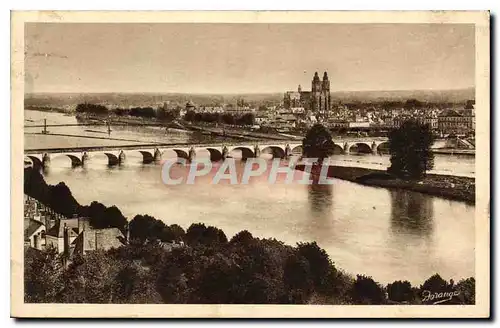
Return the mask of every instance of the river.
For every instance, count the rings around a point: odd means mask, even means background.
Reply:
[[[264,179],[253,179],[249,185],[211,184],[200,181],[192,185],[164,185],[161,179],[161,165],[141,164],[142,154],[129,153],[125,165],[109,168],[105,155],[92,158],[84,168],[71,168],[70,160],[62,156],[54,156],[49,169],[44,173],[48,183],[55,184],[64,180],[81,205],[96,200],[108,206],[115,205],[131,220],[135,214],[149,214],[170,224],[176,223],[187,229],[191,223],[201,222],[223,229],[229,239],[244,228],[257,237],[275,238],[293,246],[296,242],[315,241],[328,252],[337,267],[354,274],[365,274],[384,284],[397,280],[408,280],[418,285],[436,272],[444,278],[457,280],[474,275],[474,249],[475,243],[474,206],[409,191],[396,191],[366,186],[335,179],[333,185],[268,184]],[[25,129],[25,148],[64,147],[70,145],[93,145],[111,143],[116,144],[116,140],[78,138],[78,134],[96,136],[100,134],[86,131],[87,127],[66,127],[55,130],[49,127],[50,133],[75,134],[75,137],[30,134],[35,128]],[[196,141],[202,136],[166,132],[157,128],[123,128],[112,132],[111,138],[143,141],[180,142]],[[436,170],[455,170],[460,173],[474,174],[474,157],[436,156]],[[25,111],[25,118],[34,121],[46,118],[52,120],[47,124],[77,123],[73,117],[57,113]],[[350,156],[338,155],[333,160],[355,165],[368,165],[363,163],[388,163],[387,156]],[[241,171],[243,164],[238,161],[237,169]],[[173,153],[167,152],[166,157],[173,157]],[[36,124],[26,120],[24,124]]]

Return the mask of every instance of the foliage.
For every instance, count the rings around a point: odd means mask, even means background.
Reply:
[[[67,269],[63,269],[61,258],[53,251],[43,252],[31,249],[26,250],[25,279],[26,302],[54,303],[123,303],[138,304],[167,303],[216,304],[225,303],[248,304],[386,304],[390,301],[400,303],[421,304],[417,294],[429,289],[434,292],[456,290],[461,294],[456,301],[460,304],[475,304],[475,278],[462,279],[456,286],[451,282],[447,282],[437,275],[432,276],[417,290],[407,281],[396,281],[387,285],[388,301],[383,287],[369,277],[358,275],[355,279],[334,267],[323,250],[313,243],[301,244],[291,247],[273,239],[245,238],[249,236],[245,231],[228,243],[196,243],[195,247],[188,246],[170,249],[153,242],[143,244],[133,243],[106,252],[102,251],[91,252],[83,256],[74,256]],[[317,269],[318,264],[327,268]]]
[[[238,114],[224,113],[196,112],[191,110],[187,111],[184,117],[184,120],[191,122],[222,123],[232,125],[251,125],[255,124],[255,115],[252,113]]]
[[[176,225],[168,226],[162,221],[158,220],[151,216],[147,215],[136,215],[129,225],[130,235],[130,240],[136,240],[141,243],[148,241],[154,241],[158,240],[165,242],[182,241],[184,237],[185,233],[181,226]]]
[[[92,227],[96,229],[100,229],[116,227],[122,231],[122,233],[126,234],[127,220],[116,206],[107,207],[101,203],[93,201],[89,206],[82,206],[80,209],[79,214],[86,217],[90,218],[89,222]]]
[[[93,202],[88,206],[81,206],[73,196],[69,188],[62,182],[54,186],[46,183],[41,173],[37,170],[33,168],[25,168],[24,172],[25,178],[24,193],[36,199],[42,203],[48,206],[55,212],[63,215],[69,217],[76,215],[90,218],[90,225],[95,228],[108,228],[115,227],[120,229],[124,234],[127,226],[127,220],[116,206],[107,207],[99,202]]]
[[[140,117],[144,117],[151,118],[156,117],[156,110],[151,107],[134,107],[129,110],[130,115],[133,116]]]
[[[335,145],[333,141],[330,133],[323,125],[319,124],[315,124],[307,133],[302,143],[303,149],[303,156],[309,158],[318,158],[321,163],[325,158],[326,158],[334,154],[334,147]]]
[[[452,285],[443,279],[442,279],[440,275],[436,273],[424,282],[424,283],[420,288],[421,292],[423,290],[427,290],[435,292],[444,292],[449,290],[452,286]]]
[[[310,278],[311,278],[316,290],[323,291],[327,289],[328,285],[328,280],[330,277],[330,271],[335,270],[331,261],[328,255],[325,250],[320,248],[315,242],[310,243],[299,243],[297,247],[297,251],[298,255],[303,257],[308,262],[310,269]]]
[[[63,259],[52,249],[40,251],[29,248],[25,251],[25,301],[32,303],[129,303],[134,304],[181,303],[294,304],[386,304],[391,301],[400,303],[421,304],[423,292],[427,290],[434,293],[459,292],[459,296],[453,299],[454,304],[475,304],[475,278],[470,278],[460,281],[456,286],[453,281],[447,282],[436,274],[426,280],[420,288],[413,288],[408,281],[395,281],[384,288],[370,277],[359,275],[355,279],[335,267],[325,250],[315,243],[298,243],[295,248],[275,239],[260,239],[243,229],[229,240],[221,229],[200,223],[192,224],[185,232],[178,224],[169,225],[148,215],[137,215],[130,223],[129,227],[131,239],[129,243],[117,249],[90,252],[84,256],[74,255],[65,270]],[[119,209],[94,202],[87,206],[78,205],[65,185],[48,186],[38,172],[28,170],[24,172],[29,183],[25,184],[25,192],[29,195],[39,197],[59,211],[67,211],[68,208],[60,207],[55,199],[66,199],[81,215],[90,216],[92,227],[105,227],[114,226],[125,229],[126,221]],[[185,246],[167,247],[163,242],[181,240],[186,242]]]
[[[466,279],[461,280],[457,283],[456,288],[460,293],[459,297],[463,299],[463,304],[475,304],[475,278],[471,277]]]
[[[355,304],[386,304],[386,299],[384,289],[370,277],[362,275],[357,275],[356,281],[354,283],[351,290],[351,298]]]
[[[63,287],[62,275],[63,273],[63,263],[61,258],[54,249],[50,249],[45,252],[41,252],[30,248],[26,250],[24,255],[25,259],[24,281],[25,287],[25,302],[32,303],[48,303],[57,302],[59,294]]]
[[[302,304],[306,303],[313,290],[313,284],[311,270],[311,266],[308,260],[304,257],[297,254],[293,254],[286,260],[284,271],[284,280],[285,288],[289,291],[287,299],[287,303],[297,304],[296,303]]]
[[[248,245],[254,241],[254,238],[251,233],[246,230],[242,230],[244,231],[241,231],[231,238],[230,243],[233,244]]]
[[[475,101],[473,100],[467,100],[466,102],[465,109],[474,109]]]
[[[424,177],[426,172],[434,167],[434,156],[431,149],[434,139],[430,126],[427,124],[421,124],[413,119],[405,122],[398,128],[392,130],[389,134],[389,149],[391,165],[388,169],[388,172],[402,178],[420,179]]]
[[[109,109],[105,106],[96,104],[86,103],[82,103],[84,104],[78,104],[76,107],[76,112],[81,113],[85,112],[89,113],[98,114],[107,114]]]
[[[411,303],[416,297],[415,292],[411,285],[410,281],[396,281],[387,285],[387,291],[389,300],[394,301],[400,303]]]
[[[223,244],[227,243],[227,238],[222,230],[219,229],[212,226],[204,226],[206,225],[201,223],[197,223],[191,225],[186,232],[186,242],[190,245],[194,246],[199,244],[206,245],[216,245]]]

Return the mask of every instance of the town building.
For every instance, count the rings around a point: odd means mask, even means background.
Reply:
[[[438,117],[438,128],[441,133],[452,134],[469,134],[475,132],[475,118],[474,111],[469,109],[459,112],[456,110],[450,109],[442,112]]]
[[[306,110],[310,110],[314,112],[328,112],[331,110],[331,106],[330,83],[327,72],[324,72],[323,79],[319,78],[318,72],[315,73],[311,82],[311,91],[303,91],[301,86],[299,84],[297,91],[291,91],[285,92],[283,101],[284,107],[288,109],[291,108],[302,107]]]
[[[91,251],[102,250],[106,251],[112,248],[118,248],[125,244],[125,238],[121,231],[117,228],[108,228],[104,229],[85,229],[71,242],[70,247],[72,254],[77,254],[84,255]]]
[[[45,250],[51,248],[55,249],[59,254],[64,254],[66,259],[70,259],[74,253],[85,255],[87,252],[97,250],[108,250],[112,248],[117,248],[127,243],[126,239],[122,232],[117,228],[93,229],[90,225],[89,218],[76,216],[69,218],[59,215],[54,214],[52,210],[42,204],[33,198],[25,195],[24,240],[25,247],[41,250]]]
[[[63,253],[65,248],[65,238],[67,237],[69,240],[69,245],[75,240],[78,235],[84,224],[80,222],[86,219],[84,218],[68,218],[57,220],[54,226],[47,231],[45,235],[46,242],[45,248],[52,248],[56,249],[58,253]]]
[[[45,248],[45,224],[40,221],[33,219],[25,220],[25,227],[24,233],[25,241],[25,245],[40,250]]]

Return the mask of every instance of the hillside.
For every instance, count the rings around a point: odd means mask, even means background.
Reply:
[[[25,106],[71,107],[83,102],[94,103],[111,104],[121,106],[134,106],[157,105],[166,102],[170,102],[174,104],[181,104],[192,100],[195,104],[209,106],[224,103],[235,103],[239,98],[252,105],[267,104],[278,104],[283,98],[283,93],[255,94],[191,94],[169,93],[58,93],[33,93],[25,95]],[[475,98],[475,88],[446,90],[380,91],[342,91],[332,92],[332,101],[337,102],[364,102],[399,101],[414,98],[424,102],[447,103],[463,103],[467,100]]]

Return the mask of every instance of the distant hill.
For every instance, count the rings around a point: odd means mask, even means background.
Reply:
[[[224,103],[235,103],[239,98],[252,105],[267,104],[278,104],[283,98],[283,93],[255,94],[191,94],[169,93],[32,93],[25,95],[25,106],[39,106],[63,108],[75,107],[79,103],[96,103],[123,106],[153,106],[168,102],[175,104],[183,104],[192,100],[195,104],[209,106]],[[332,92],[332,101],[345,103],[354,102],[360,102],[403,101],[413,98],[423,102],[448,103],[463,103],[467,100],[475,98],[475,88],[455,90],[426,90],[404,91],[342,91]]]
[[[332,92],[331,95],[332,100],[347,102],[369,102],[392,101],[404,101],[408,99],[416,99],[423,102],[444,103],[464,103],[466,100],[475,99],[475,88],[448,90],[406,90],[384,91],[344,91]]]

